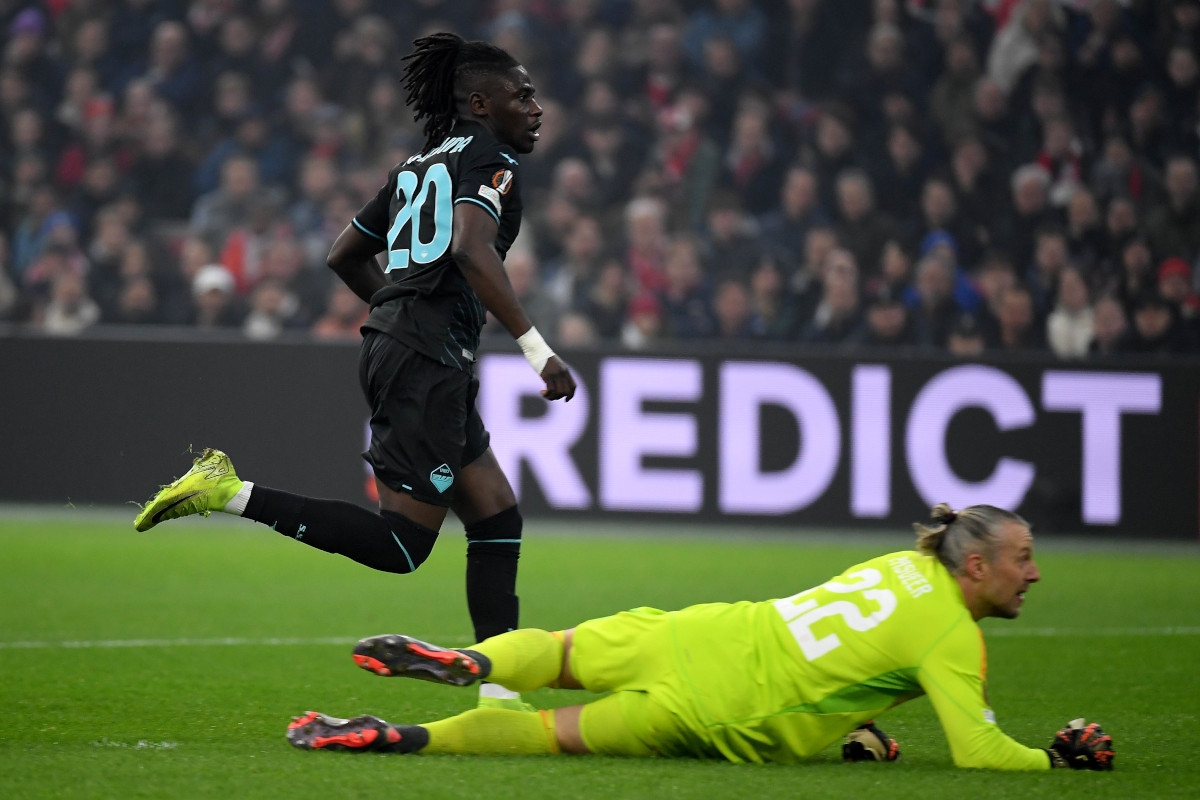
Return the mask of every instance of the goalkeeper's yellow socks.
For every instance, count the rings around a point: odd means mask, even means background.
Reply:
[[[422,725],[429,735],[429,742],[419,751],[423,754],[542,755],[557,754],[559,750],[556,738],[553,711],[539,711],[535,713],[491,708],[477,708],[450,718]]]
[[[490,661],[491,669],[485,679],[516,692],[525,692],[552,685],[556,682],[562,668],[564,647],[561,638],[553,633],[538,629],[521,629],[494,636],[467,649],[482,654]]]

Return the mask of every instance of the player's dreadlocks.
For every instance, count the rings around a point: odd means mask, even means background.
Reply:
[[[423,37],[414,41],[415,50],[404,58],[407,63],[403,70],[404,87],[407,91],[406,103],[414,112],[414,121],[426,120],[423,131],[427,137],[422,151],[427,151],[440,142],[448,135],[456,119],[456,108],[464,79],[470,76],[503,73],[520,63],[503,49],[483,41],[467,41],[455,34],[443,32]]]
[[[1028,527],[1028,523],[1017,514],[989,505],[974,505],[955,512],[947,503],[934,506],[931,513],[932,525],[913,524],[917,536],[916,549],[923,554],[936,556],[954,575],[965,565],[966,556],[980,548],[989,558],[993,551],[996,531],[1005,522],[1014,522]]]

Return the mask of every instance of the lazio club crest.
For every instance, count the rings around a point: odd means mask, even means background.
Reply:
[[[435,469],[430,474],[430,480],[439,493],[444,493],[452,484],[454,480],[454,476],[448,465],[444,463]]]

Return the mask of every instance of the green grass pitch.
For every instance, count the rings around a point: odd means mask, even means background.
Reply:
[[[1200,546],[1075,545],[1043,540],[1038,557],[1044,580],[1031,590],[1019,621],[987,620],[990,697],[1003,729],[1030,746],[1045,746],[1056,729],[1077,715],[1100,721],[1114,737],[1117,753],[1115,772],[1012,774],[956,770],[929,702],[919,698],[881,717],[878,724],[901,742],[903,759],[897,764],[844,764],[833,748],[806,764],[761,766],[685,761],[584,758],[405,757],[294,751],[282,736],[290,716],[311,708],[343,716],[370,711],[393,721],[421,722],[472,707],[475,691],[378,678],[354,667],[348,643],[364,635],[400,631],[452,645],[466,645],[471,638],[463,593],[464,537],[452,520],[429,562],[412,576],[389,576],[288,541],[248,522],[223,518],[168,523],[146,534],[134,533],[129,519],[83,508],[50,515],[0,508],[0,796],[11,798],[346,798],[393,797],[528,798],[1019,797],[1157,798],[1198,796],[1200,769]],[[751,537],[736,529],[645,527],[657,535],[637,538],[635,525],[605,526],[527,522],[520,585],[523,624],[552,629],[640,604],[672,609],[696,602],[785,596],[822,581],[858,560],[910,545],[908,534],[837,536],[825,531]],[[540,708],[568,704],[587,695],[544,689],[525,698]]]

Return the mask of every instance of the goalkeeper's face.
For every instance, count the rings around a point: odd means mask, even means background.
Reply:
[[[982,596],[991,608],[991,613],[984,615],[1014,619],[1019,615],[1025,594],[1030,585],[1040,579],[1040,574],[1033,559],[1033,537],[1028,527],[1010,521],[1005,525],[992,558],[987,564],[987,572],[982,588]]]

